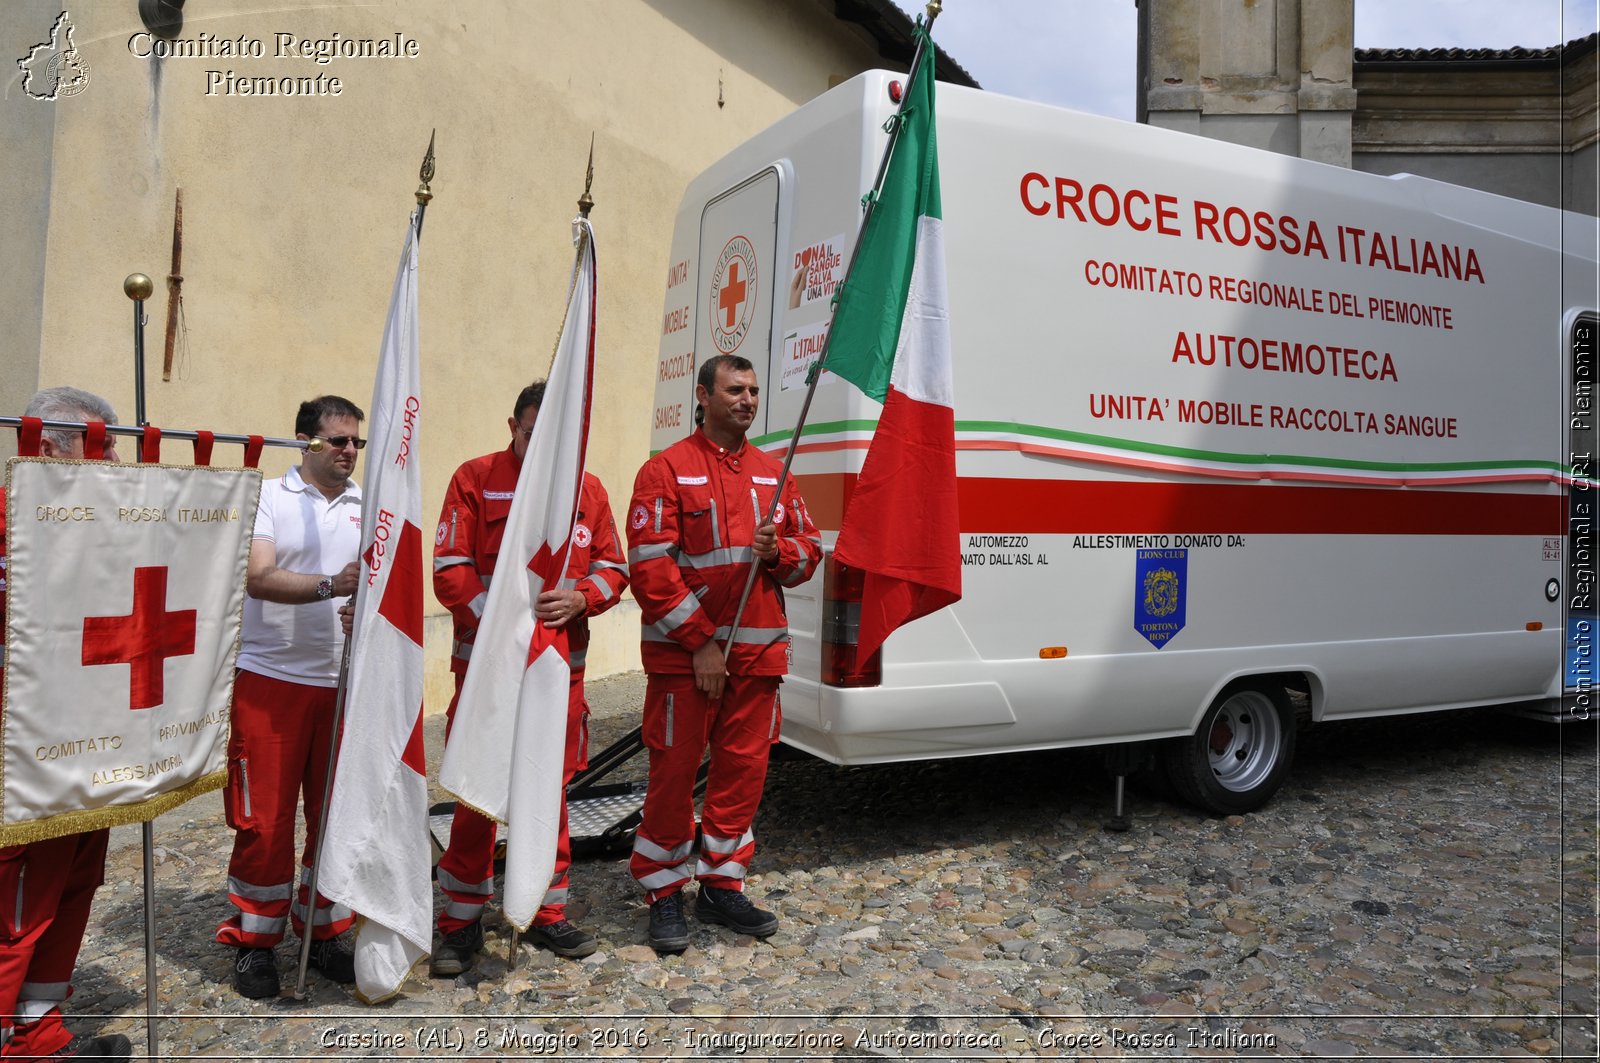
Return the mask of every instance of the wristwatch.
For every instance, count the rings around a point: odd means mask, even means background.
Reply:
[[[316,588],[316,592],[318,600],[329,600],[333,596],[334,586],[334,582],[332,576],[323,576],[319,581]]]

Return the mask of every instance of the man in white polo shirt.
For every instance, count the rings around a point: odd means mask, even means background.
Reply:
[[[322,441],[279,480],[264,483],[248,559],[247,586],[228,754],[227,818],[237,833],[229,866],[229,899],[238,911],[218,928],[215,940],[238,948],[233,985],[244,997],[277,997],[281,988],[273,950],[283,939],[291,916],[296,934],[305,935],[309,873],[316,844],[330,752],[343,636],[335,601],[356,592],[361,524],[361,491],[352,478],[358,452],[366,443],[358,434],[364,413],[346,398],[328,395],[302,403],[296,421],[296,439]],[[311,923],[311,965],[333,981],[354,981],[353,954],[341,935],[353,922],[352,912],[319,896]],[[303,792],[307,829],[298,897],[294,883],[296,801]]]

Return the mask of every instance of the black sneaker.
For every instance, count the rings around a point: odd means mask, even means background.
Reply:
[[[531,926],[527,935],[536,942],[548,948],[557,955],[568,958],[581,958],[592,954],[599,948],[595,938],[563,918],[555,923]]]
[[[313,941],[309,956],[309,966],[317,969],[330,981],[343,984],[355,983],[354,958],[351,945],[342,937]]]
[[[233,980],[235,990],[248,999],[262,999],[279,996],[280,992],[280,981],[273,950],[266,948],[238,947]]]
[[[434,950],[430,962],[430,975],[434,977],[455,977],[464,973],[472,967],[476,954],[483,948],[484,936],[480,920],[444,935]]]
[[[740,933],[760,938],[768,937],[777,931],[780,920],[773,914],[757,907],[740,890],[724,889],[701,885],[695,904],[695,915],[700,921],[727,926]]]
[[[681,952],[687,948],[689,943],[689,932],[683,909],[683,899],[681,891],[676,891],[651,903],[649,915],[648,942],[658,953],[670,953]]]
[[[119,1033],[86,1039],[75,1035],[64,1047],[47,1057],[42,1057],[44,1063],[71,1059],[94,1060],[112,1060],[118,1063],[128,1063],[132,1054],[132,1044],[129,1038]]]

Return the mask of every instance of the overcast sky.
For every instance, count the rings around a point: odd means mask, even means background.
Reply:
[[[1136,10],[1134,0],[946,0],[934,30],[939,44],[987,90],[1132,120],[1134,116]],[[1599,0],[1356,0],[1356,47],[1548,47],[1597,31]],[[925,10],[916,0],[896,0],[899,6],[913,14]]]

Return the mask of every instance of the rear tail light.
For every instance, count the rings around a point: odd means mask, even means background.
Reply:
[[[822,683],[837,687],[868,687],[881,685],[881,650],[874,652],[864,660],[858,662],[857,651],[865,573],[840,563],[831,553],[825,564],[822,622]]]

